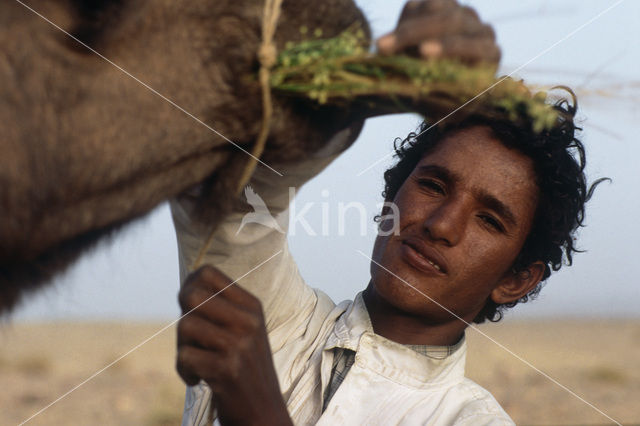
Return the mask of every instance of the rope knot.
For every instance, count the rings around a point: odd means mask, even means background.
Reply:
[[[277,51],[276,46],[272,43],[263,43],[260,47],[258,53],[258,58],[261,65],[262,66],[270,70],[276,63],[277,59]]]

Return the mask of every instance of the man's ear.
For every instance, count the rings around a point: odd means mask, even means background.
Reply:
[[[515,301],[527,294],[542,280],[545,270],[545,264],[540,261],[536,261],[523,270],[517,272],[509,271],[501,280],[499,284],[495,287],[491,293],[491,299],[498,304],[502,304]]]

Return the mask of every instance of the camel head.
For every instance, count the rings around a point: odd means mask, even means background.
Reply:
[[[0,312],[7,312],[28,292],[43,285],[104,236],[194,185],[202,184],[201,212],[213,224],[234,200],[238,174],[249,158],[233,144],[249,151],[260,129],[262,108],[257,75],[263,4],[260,0],[197,0],[117,1],[25,0],[23,4],[11,0],[0,3],[0,121],[2,128],[0,148]],[[268,163],[295,161],[320,148],[330,135],[350,123],[349,112],[330,108],[316,109],[305,103],[275,96],[272,129],[263,158]],[[319,2],[284,0],[275,38],[279,49],[288,41],[302,40],[305,27],[310,33],[318,29],[328,38],[357,23],[367,32],[367,22],[352,0],[326,0]],[[91,50],[62,31],[85,43]]]

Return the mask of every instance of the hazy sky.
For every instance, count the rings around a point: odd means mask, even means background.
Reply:
[[[639,316],[636,306],[640,295],[637,274],[632,271],[638,256],[640,197],[638,162],[640,155],[640,143],[637,139],[640,117],[640,50],[636,47],[640,41],[640,1],[503,1],[464,1],[476,8],[483,19],[494,25],[503,54],[501,73],[507,74],[523,66],[515,75],[531,83],[552,85],[565,84],[575,88],[579,95],[581,120],[585,129],[582,135],[588,154],[588,174],[592,179],[603,176],[611,177],[614,183],[601,185],[588,208],[586,228],[580,231],[579,246],[588,252],[575,256],[574,266],[552,276],[538,299],[532,303],[517,307],[509,317],[565,315],[616,316]],[[370,253],[374,236],[372,220],[381,197],[383,171],[391,162],[390,158],[357,177],[360,172],[390,151],[394,139],[415,129],[420,120],[416,115],[401,115],[369,120],[356,144],[318,177],[303,188],[296,202],[300,206],[313,202],[306,217],[311,225],[318,224],[324,212],[329,214],[329,236],[308,236],[300,228],[290,243],[303,275],[312,286],[321,288],[338,301],[351,297],[368,282],[369,261],[355,250]],[[143,220],[129,227],[79,262],[52,287],[15,312],[12,319],[93,318],[174,318],[178,313],[176,298],[178,282],[176,241],[166,204]],[[394,28],[404,0],[356,0],[371,21],[376,37]],[[365,237],[360,235],[360,223],[355,211],[347,223],[345,236],[338,236],[338,204],[358,201],[367,206],[368,220]],[[592,22],[587,23],[612,5],[611,10]]]

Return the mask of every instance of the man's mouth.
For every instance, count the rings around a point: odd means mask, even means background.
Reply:
[[[421,239],[411,237],[402,241],[402,243],[405,247],[405,255],[411,264],[412,264],[418,268],[427,272],[433,272],[441,274],[446,274],[447,270],[446,264],[443,257],[436,251],[423,242]]]
[[[429,264],[430,263],[433,266],[439,271],[441,271],[441,270],[440,266],[425,258]]]

